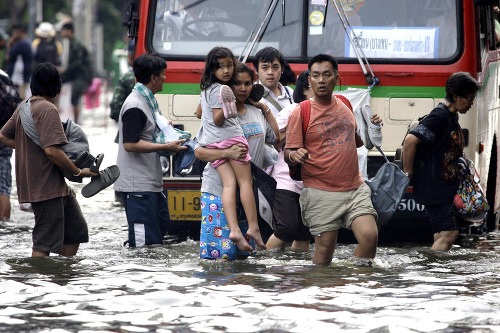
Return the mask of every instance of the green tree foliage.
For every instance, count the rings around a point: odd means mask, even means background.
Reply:
[[[104,59],[104,68],[109,72],[111,69],[111,55],[115,46],[119,41],[123,40],[123,36],[127,34],[127,29],[121,24],[122,10],[126,2],[123,0],[101,0],[97,2],[97,13],[96,22],[103,24],[104,38],[104,46],[103,44],[105,58]]]
[[[0,19],[9,19],[12,24],[26,24],[27,22],[26,11],[27,13],[27,0],[2,0],[0,3]]]
[[[72,1],[64,0],[49,0],[51,1],[43,0],[43,17],[44,21],[47,21],[53,24],[57,24],[57,17],[56,17],[58,13],[62,13],[67,15],[71,15],[71,11]]]

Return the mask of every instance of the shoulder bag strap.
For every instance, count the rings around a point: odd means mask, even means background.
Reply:
[[[290,91],[292,89],[287,86],[283,86],[284,89],[290,103],[291,104],[293,104],[292,95],[294,93],[290,94]]]
[[[41,143],[39,139],[39,136],[35,127],[30,107],[30,99],[29,99],[22,103],[22,104],[20,108],[20,116],[22,125],[24,130],[28,137],[30,137],[34,143],[41,147]]]
[[[269,89],[268,92],[267,90],[263,96],[263,97],[279,111],[280,111],[284,108],[270,95]]]
[[[303,136],[305,136],[310,120],[311,108],[311,102],[309,99],[303,100],[305,101],[300,102],[301,112],[303,132]]]
[[[451,128],[452,124],[451,123],[451,119],[449,114],[446,114],[447,118],[447,124],[446,128],[441,134],[438,141],[438,139],[437,138],[432,148],[431,155],[434,155],[437,146],[444,141],[447,135],[449,135]],[[446,112],[450,112],[448,108],[442,103],[440,103],[435,107],[442,110]]]

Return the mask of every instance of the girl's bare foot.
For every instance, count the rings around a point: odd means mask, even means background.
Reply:
[[[244,251],[253,251],[253,250],[252,246],[250,246],[241,232],[233,232],[231,231],[229,238],[235,243],[239,250]]]
[[[259,229],[253,229],[249,228],[247,232],[247,236],[252,237],[250,238],[254,239],[256,245],[260,248],[265,250],[266,248],[266,246],[262,239]]]

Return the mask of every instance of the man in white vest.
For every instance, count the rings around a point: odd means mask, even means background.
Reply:
[[[173,152],[178,152],[188,148],[180,145],[186,140],[178,140],[166,143],[154,143],[157,132],[155,113],[160,111],[154,94],[162,90],[165,79],[166,61],[158,55],[145,54],[140,56],[134,61],[133,70],[137,82],[132,91],[123,104],[119,117],[119,147],[117,159],[117,164],[120,169],[120,175],[114,186],[115,190],[122,193],[124,205],[128,223],[128,246],[135,247],[163,243],[163,238],[167,234],[170,224],[170,220],[166,196],[163,192],[163,183],[159,152],[167,150]]]

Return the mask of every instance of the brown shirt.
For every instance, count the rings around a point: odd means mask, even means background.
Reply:
[[[294,149],[303,147],[308,151],[309,157],[306,163],[302,164],[302,177],[304,186],[326,191],[339,192],[344,192],[357,189],[363,182],[359,170],[355,138],[355,131],[356,125],[353,113],[341,102],[334,97],[331,104],[325,105],[311,101],[311,115],[304,141],[302,133],[302,123],[300,103],[290,115],[287,128],[286,148]]]
[[[43,201],[58,197],[69,195],[69,188],[64,179],[61,169],[50,160],[41,148],[32,141],[25,133],[22,125],[18,108],[11,118],[1,130],[1,134],[10,139],[15,139],[15,169],[18,199],[20,203],[35,202]],[[60,146],[68,143],[62,126],[58,111],[55,105],[43,98],[36,96],[31,99],[31,111],[35,125],[37,131],[43,148],[51,146]]]

